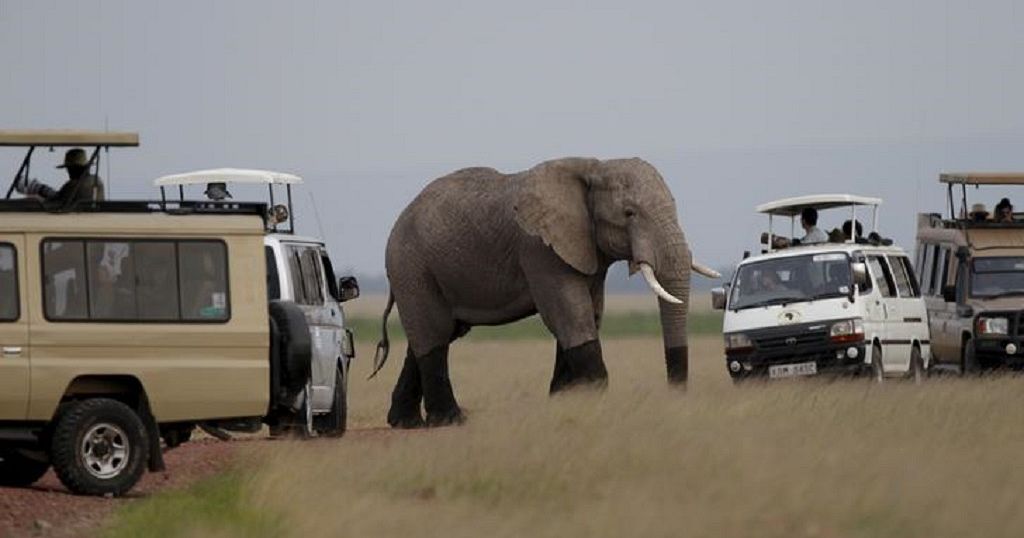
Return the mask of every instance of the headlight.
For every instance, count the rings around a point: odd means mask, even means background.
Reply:
[[[830,339],[834,342],[851,342],[863,340],[864,334],[863,323],[861,319],[851,319],[838,322],[833,324],[830,330]]]
[[[992,317],[988,318],[979,318],[977,322],[977,333],[981,336],[1004,336],[1008,334],[1009,323],[1007,318],[1003,317]]]
[[[748,336],[742,333],[730,333],[724,335],[725,347],[727,351],[737,351],[752,348],[752,343]]]

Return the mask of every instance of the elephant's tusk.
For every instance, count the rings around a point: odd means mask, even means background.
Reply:
[[[668,293],[662,286],[657,279],[651,266],[645,263],[640,263],[640,270],[649,287],[658,297],[667,302],[675,304],[683,304],[683,301]]]
[[[691,261],[691,268],[696,272],[704,276],[709,278],[716,279],[721,278],[721,274],[713,269],[707,266],[695,261]]]

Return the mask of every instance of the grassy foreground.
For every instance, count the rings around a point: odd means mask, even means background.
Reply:
[[[463,342],[452,349],[452,376],[457,395],[470,417],[466,426],[401,433],[382,428],[390,391],[400,367],[390,363],[378,379],[366,382],[371,345],[363,344],[350,391],[352,431],[339,441],[275,442],[252,448],[244,480],[238,474],[227,479],[240,503],[203,511],[214,515],[195,518],[193,506],[219,507],[217,488],[200,487],[175,497],[160,496],[132,507],[115,520],[110,535],[217,536],[447,536],[451,537],[586,536],[865,536],[1018,536],[1024,533],[1024,510],[1019,509],[1024,470],[1016,461],[1024,449],[1024,406],[1020,405],[1022,379],[1009,377],[980,380],[938,379],[919,385],[894,381],[878,387],[864,380],[829,381],[816,379],[734,388],[725,375],[718,336],[693,339],[690,389],[684,393],[665,386],[659,338],[607,340],[604,347],[611,379],[608,390],[549,398],[545,392],[552,365],[553,343],[533,340]],[[180,519],[194,520],[183,528]]]

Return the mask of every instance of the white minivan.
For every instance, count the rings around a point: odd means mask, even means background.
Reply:
[[[919,380],[930,358],[930,344],[926,310],[912,265],[905,251],[877,234],[878,199],[843,194],[801,196],[758,205],[757,211],[768,215],[769,231],[763,239],[767,246],[759,255],[748,256],[739,263],[728,285],[712,291],[713,307],[725,310],[723,325],[727,371],[735,382],[751,378],[781,378],[829,373],[869,373],[879,381],[890,376],[907,376]],[[772,226],[777,217],[789,217],[791,230],[795,231],[797,219],[807,207],[817,210],[846,209],[848,233],[837,227],[828,234],[829,241],[804,245],[777,237]],[[872,208],[872,231],[866,238],[852,231],[862,227],[856,216],[858,207]]]

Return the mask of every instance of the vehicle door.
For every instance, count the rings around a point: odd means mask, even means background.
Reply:
[[[26,283],[25,240],[23,235],[0,234],[0,420],[22,420],[26,419],[30,384],[30,364],[28,320],[29,320],[26,297]]]
[[[933,358],[938,362],[960,364],[959,336],[954,325],[956,318],[956,301],[946,301],[943,295],[943,289],[948,285],[952,284],[954,270],[951,249],[947,246],[942,246],[938,249],[935,259],[933,278],[935,284],[932,291],[933,296],[928,299],[929,313],[929,324],[931,336]]]
[[[909,361],[914,340],[928,340],[927,318],[923,301],[920,296],[920,287],[908,257],[901,255],[889,255],[887,260],[896,286],[897,296],[889,300],[894,306],[894,313],[899,315],[890,319],[892,330],[891,344],[895,355],[906,360],[899,364],[898,370],[909,369]]]
[[[890,270],[884,256],[879,254],[872,254],[867,256],[867,263],[875,292],[868,305],[868,316],[865,329],[871,337],[878,338],[882,345],[883,367],[888,369],[890,364],[898,363],[898,357],[893,357],[899,353],[891,349],[890,341],[894,336],[894,329],[891,322],[899,317],[898,308],[893,302],[897,295],[895,284]],[[873,334],[869,331],[869,327],[874,328]]]
[[[341,345],[342,329],[337,307],[328,298],[325,273],[321,260],[321,246],[313,244],[288,244],[285,249],[294,300],[303,311],[310,329],[313,352],[312,377],[314,410],[319,411],[329,410],[333,399],[336,367],[341,356]]]

